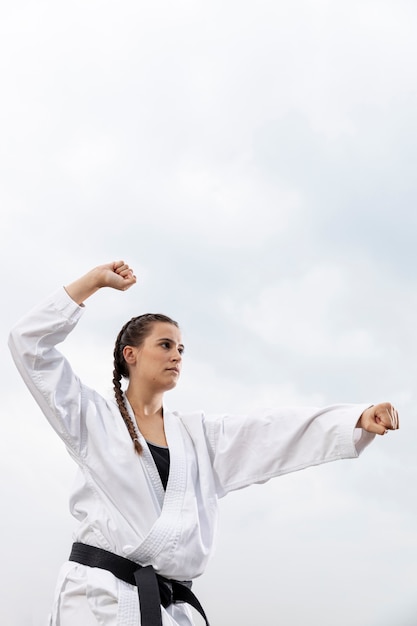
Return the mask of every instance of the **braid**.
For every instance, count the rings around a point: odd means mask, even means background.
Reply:
[[[114,354],[113,385],[114,392],[117,405],[133,442],[136,453],[141,454],[142,447],[138,439],[134,425],[127,409],[122,390],[121,383],[121,377],[129,379],[129,371],[123,353],[124,348],[128,345],[140,346],[151,330],[152,325],[156,322],[170,323],[178,327],[178,323],[166,316],[161,314],[145,314],[131,319],[123,326],[118,335],[115,343]]]
[[[142,451],[142,447],[137,437],[135,429],[125,404],[120,382],[121,376],[114,368],[113,375],[113,386],[115,394],[116,401],[122,417],[125,423],[129,433],[134,445],[135,450],[139,455]]]

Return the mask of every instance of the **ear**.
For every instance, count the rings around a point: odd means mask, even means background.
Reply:
[[[123,355],[125,360],[128,365],[135,365],[137,360],[137,355],[138,351],[137,347],[129,346],[125,346],[123,350]]]

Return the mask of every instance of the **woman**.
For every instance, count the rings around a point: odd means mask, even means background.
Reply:
[[[114,350],[114,378],[115,400],[110,401],[83,385],[56,347],[76,325],[84,309],[84,301],[104,286],[124,291],[136,283],[136,278],[128,265],[121,261],[96,267],[64,289],[60,289],[20,321],[11,332],[9,344],[18,369],[31,392],[79,467],[78,480],[70,499],[71,511],[79,523],[70,559],[60,570],[50,625],[55,626],[98,626],[138,626],[189,626],[193,623],[190,604],[204,614],[190,588],[190,581],[204,571],[211,550],[216,524],[218,499],[230,491],[286,473],[333,460],[356,457],[374,436],[398,428],[398,413],[388,402],[376,405],[337,405],[322,409],[298,408],[259,412],[246,416],[208,417],[200,413],[186,415],[164,409],[163,395],[177,384],[181,369],[183,346],[178,324],[164,315],[146,315],[131,319],[120,331]],[[121,378],[128,380],[126,391],[121,388]]]

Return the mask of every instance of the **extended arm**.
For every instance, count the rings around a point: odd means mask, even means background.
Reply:
[[[212,462],[218,484],[218,492],[221,497],[230,491],[255,483],[264,482],[273,477],[331,461],[357,457],[378,433],[383,435],[388,428],[393,429],[398,428],[398,413],[388,402],[371,407],[367,405],[334,405],[320,408],[308,407],[285,407],[278,409],[268,409],[247,415],[228,415],[207,417],[204,422],[204,426]]]

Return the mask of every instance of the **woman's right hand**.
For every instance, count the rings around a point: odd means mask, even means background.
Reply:
[[[123,261],[119,261],[111,263],[95,268],[102,274],[103,284],[99,285],[102,287],[105,286],[124,291],[126,290],[136,283],[136,277],[134,274],[132,269]]]
[[[83,276],[67,286],[65,288],[71,298],[80,305],[90,296],[103,287],[108,287],[124,291],[136,283],[136,277],[131,268],[121,260],[102,265],[96,267]]]

